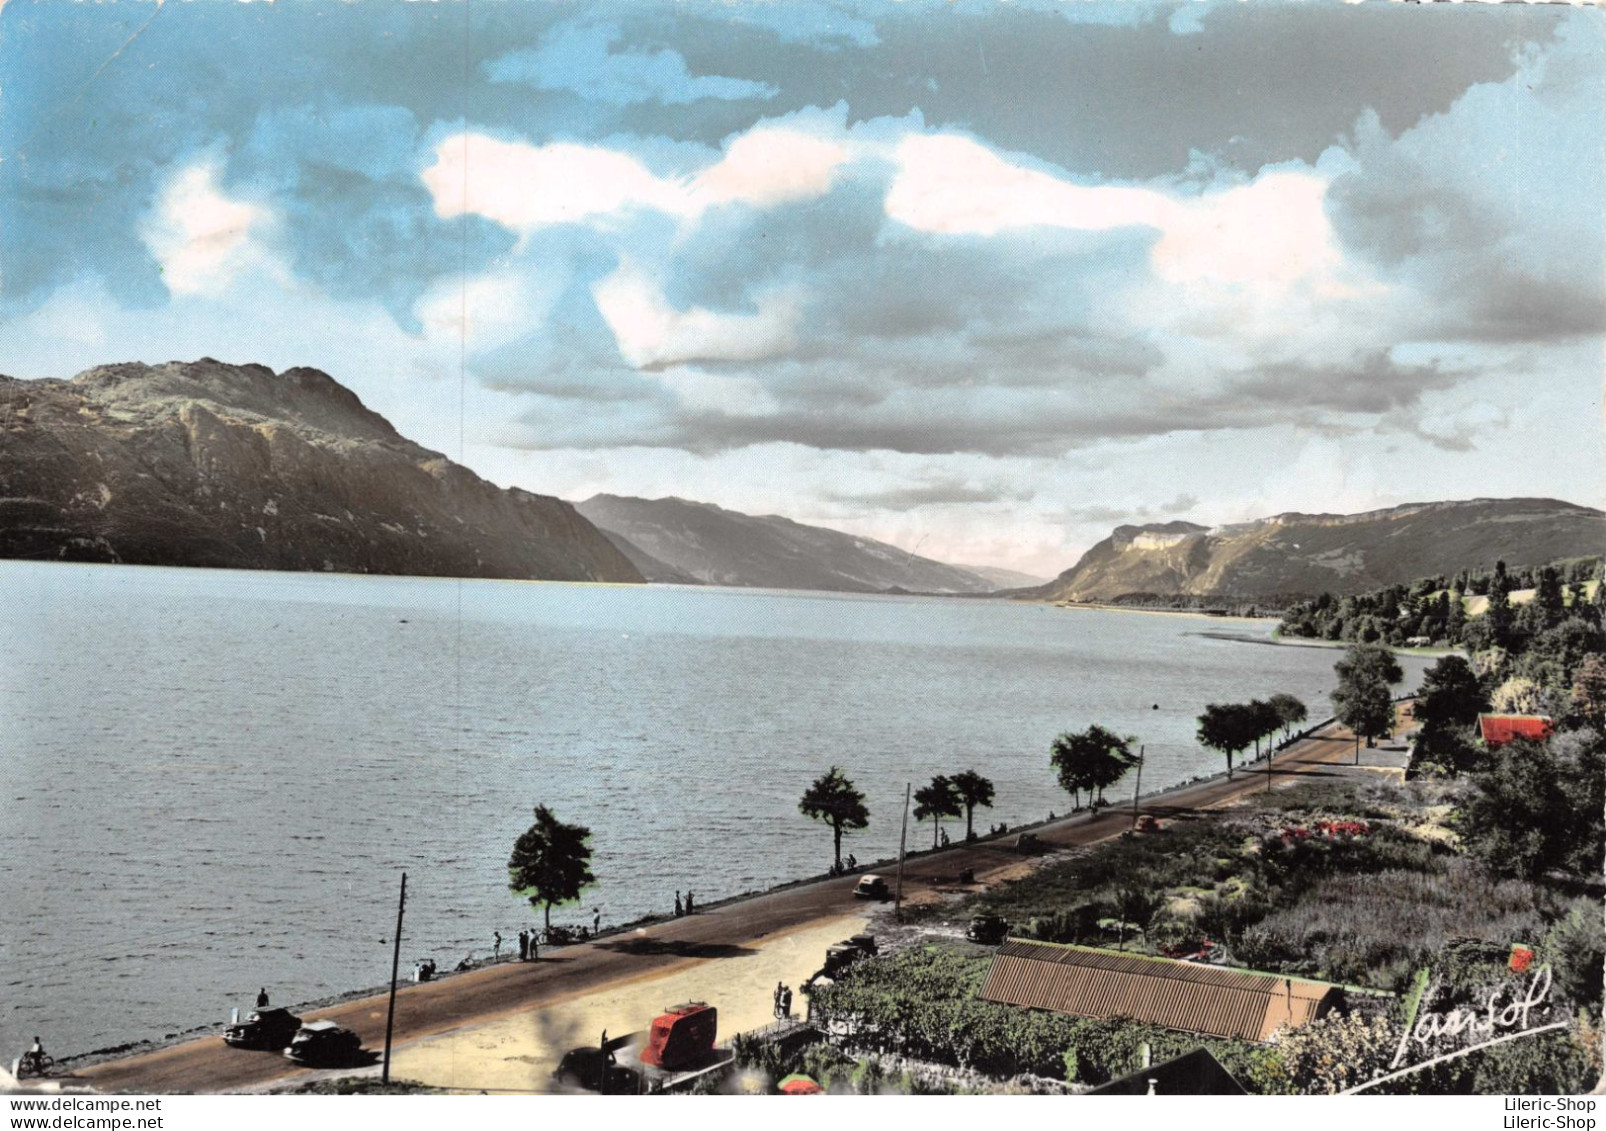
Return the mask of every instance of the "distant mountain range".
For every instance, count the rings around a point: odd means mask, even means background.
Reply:
[[[1316,596],[1322,592],[1350,594],[1504,561],[1516,568],[1606,552],[1606,512],[1552,499],[1482,499],[1415,504],[1351,515],[1289,513],[1241,524],[1211,528],[1183,521],[1119,527],[1052,582],[1014,595],[1064,601],[1109,601],[1140,593],[1167,596],[1189,594],[1249,598]]]
[[[709,504],[671,497],[653,500],[600,494],[576,504],[579,512],[612,537],[649,580],[682,581],[731,586],[873,592],[897,591],[978,595],[1002,588],[978,572],[924,558],[884,543],[775,516],[752,516]]]
[[[122,364],[95,368],[67,381],[0,378],[0,557],[170,565],[640,583],[643,575],[567,501],[491,484],[460,465],[405,438],[334,379],[316,369],[294,368],[278,374],[260,365],[232,365],[206,359],[192,363]]]

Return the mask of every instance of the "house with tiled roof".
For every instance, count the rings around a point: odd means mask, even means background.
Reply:
[[[1295,1029],[1323,1016],[1344,1002],[1344,987],[1318,981],[1090,947],[1009,939],[999,948],[980,994],[984,1000],[1090,1018],[1126,1018],[1175,1030],[1219,1038],[1266,1042],[1281,1029]]]
[[[1554,731],[1554,723],[1550,716],[1521,714],[1483,713],[1478,716],[1479,734],[1486,746],[1492,749],[1521,738],[1543,743]]]

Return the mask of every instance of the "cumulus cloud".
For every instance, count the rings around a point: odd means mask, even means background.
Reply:
[[[230,197],[219,186],[219,166],[209,159],[174,170],[162,188],[154,208],[141,225],[141,237],[160,266],[164,283],[173,295],[193,294],[228,284],[243,269],[268,263],[268,255],[256,240],[269,226],[273,217],[269,210],[251,202]]]
[[[730,203],[762,210],[818,198],[830,189],[838,169],[851,156],[845,145],[794,127],[761,125],[732,138],[719,158],[693,176],[659,176],[629,152],[604,146],[557,143],[534,145],[465,131],[440,140],[422,179],[443,219],[473,213],[520,232],[557,224],[618,221],[637,211],[656,212],[682,220],[694,220],[706,210]]]
[[[722,313],[695,307],[682,311],[671,306],[657,287],[639,268],[627,262],[592,288],[598,308],[613,334],[623,358],[637,368],[655,368],[681,362],[720,360],[749,361],[785,351],[796,344],[801,312],[797,297],[784,291],[773,291],[761,297],[756,312],[749,314]]]

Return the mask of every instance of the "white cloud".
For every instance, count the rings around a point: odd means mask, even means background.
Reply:
[[[672,307],[655,282],[628,261],[591,288],[598,309],[612,331],[622,356],[633,367],[646,368],[696,360],[755,360],[789,350],[796,345],[801,314],[799,296],[789,289],[774,289],[757,296],[757,312],[750,314],[727,314],[696,307],[683,311]]]
[[[140,225],[140,236],[160,266],[166,287],[175,295],[195,294],[227,285],[243,268],[269,263],[269,258],[253,237],[268,228],[273,215],[262,206],[228,197],[218,185],[218,167],[211,161],[201,161],[178,170],[167,179],[153,210]]]
[[[714,375],[694,368],[675,366],[658,373],[658,380],[674,394],[682,407],[693,412],[737,416],[765,415],[776,410],[777,404],[756,378]]]
[[[884,200],[886,215],[905,226],[933,234],[995,236],[1003,232],[1034,227],[1098,231],[1146,227],[1160,233],[1150,255],[1155,274],[1166,282],[1246,285],[1282,288],[1306,279],[1325,285],[1340,261],[1324,206],[1328,180],[1314,169],[1269,169],[1251,182],[1180,197],[1159,189],[1131,186],[1085,186],[1010,161],[984,145],[964,136],[909,134],[893,150],[898,170]]]
[[[806,130],[761,124],[730,140],[721,159],[691,177],[659,177],[629,153],[607,147],[558,143],[543,145],[501,140],[479,133],[459,133],[446,138],[436,147],[436,160],[421,176],[433,197],[437,214],[446,219],[473,212],[521,232],[555,224],[593,222],[621,217],[635,210],[651,210],[690,221],[720,204],[738,204],[761,209],[818,198],[829,191],[838,170],[851,156],[848,146]]]

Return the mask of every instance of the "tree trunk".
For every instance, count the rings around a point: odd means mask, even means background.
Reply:
[[[841,864],[841,841],[842,829],[839,823],[833,822],[835,862],[838,869],[840,870]]]
[[[1233,752],[1229,750],[1227,753],[1227,762],[1228,776],[1229,780],[1232,780],[1233,770]]]
[[[974,805],[967,805],[966,810],[966,841],[974,839],[973,826],[973,817]]]
[[[550,912],[552,904],[550,901],[546,901],[544,905],[545,913],[545,925],[547,933],[550,937]]]

